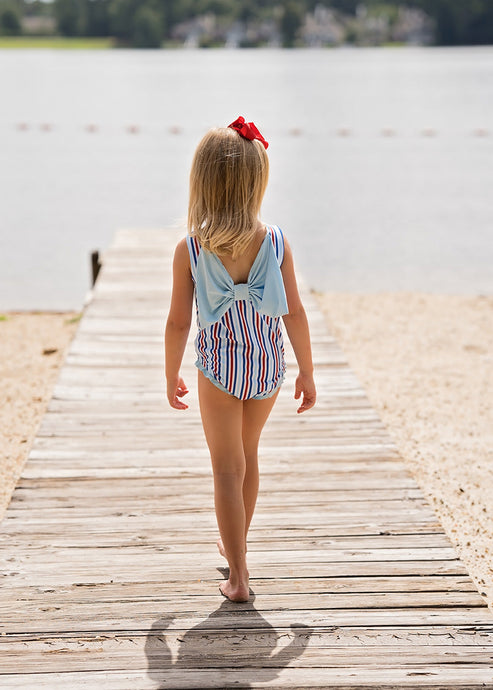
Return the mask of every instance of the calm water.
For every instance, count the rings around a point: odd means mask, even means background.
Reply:
[[[281,225],[292,242],[298,266],[308,284],[317,289],[358,291],[409,290],[456,293],[493,293],[493,172],[493,47],[449,49],[412,47],[399,49],[207,51],[0,51],[0,253],[0,309],[79,309],[89,285],[89,251],[107,247],[116,229],[123,227],[162,227],[179,224],[186,215],[188,175],[193,149],[209,126],[227,124],[241,114],[256,122],[270,143],[271,179],[263,207],[263,219]],[[489,135],[473,134],[479,128],[489,129]],[[128,125],[137,125],[138,133],[128,133]],[[88,132],[85,125],[93,123],[98,131]],[[433,129],[434,136],[423,136],[423,129]],[[384,128],[392,130],[393,136],[381,135]],[[26,123],[27,130],[17,129],[17,123]],[[43,122],[51,125],[51,131],[42,130]]]

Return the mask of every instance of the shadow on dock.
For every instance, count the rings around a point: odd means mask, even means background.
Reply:
[[[237,604],[225,599],[219,608],[197,625],[185,632],[179,629],[167,631],[175,619],[173,615],[166,615],[156,620],[148,634],[145,645],[148,667],[148,676],[157,684],[158,690],[171,687],[196,687],[197,676],[213,673],[215,682],[212,687],[221,687],[215,683],[228,680],[232,681],[235,674],[241,675],[241,680],[235,682],[235,687],[248,688],[253,687],[247,680],[251,671],[251,681],[266,683],[277,678],[280,671],[293,660],[301,656],[306,648],[314,629],[297,622],[279,633],[261,616],[254,606],[254,593],[247,603]]]

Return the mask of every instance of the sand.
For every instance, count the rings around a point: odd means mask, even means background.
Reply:
[[[331,330],[397,446],[406,465],[435,511],[444,529],[489,607],[493,612],[493,297],[471,297],[405,293],[375,294],[371,295],[332,293],[318,296]]]
[[[348,360],[394,440],[408,468],[429,501],[477,587],[493,612],[493,297],[467,297],[406,293],[364,295],[340,293],[318,295],[330,329],[338,340]],[[68,345],[76,329],[75,314],[12,314],[0,323],[0,371],[2,383],[0,391],[0,482],[0,518],[5,510],[48,402]]]
[[[0,520],[3,515],[29,452],[33,440],[48,403],[67,349],[77,327],[78,317],[77,313],[16,313],[1,315],[0,324]]]

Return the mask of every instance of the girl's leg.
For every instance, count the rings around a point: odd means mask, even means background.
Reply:
[[[279,390],[271,397],[260,400],[246,400],[243,404],[242,438],[246,467],[246,471],[243,486],[243,498],[245,509],[245,541],[255,507],[259,488],[258,453],[258,446],[261,433],[278,395]]]
[[[258,494],[259,482],[258,459],[258,444],[262,430],[276,400],[279,392],[278,390],[272,397],[260,400],[247,400],[243,402],[242,433],[242,441],[245,460],[245,476],[243,484],[243,501],[245,509],[245,542],[254,511]],[[219,539],[218,546],[220,553],[226,558],[226,554],[221,539]]]
[[[247,601],[249,593],[245,535],[246,516],[243,500],[243,484],[245,476],[245,458],[242,439],[243,402],[216,387],[199,370],[198,377],[198,389],[201,415],[205,435],[211,456],[214,479],[214,498],[217,521],[230,571],[228,581],[220,586],[222,593],[233,601]]]

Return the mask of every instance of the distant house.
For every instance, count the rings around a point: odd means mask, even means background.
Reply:
[[[23,16],[21,20],[22,33],[26,34],[37,35],[52,35],[56,33],[57,29],[56,20],[54,16],[40,15],[34,15],[30,16]]]
[[[435,21],[422,10],[400,7],[397,20],[392,28],[391,36],[392,40],[414,45],[429,45],[434,42],[435,30]]]
[[[370,11],[366,5],[361,4],[356,7],[356,25],[357,29],[358,43],[362,45],[378,45],[390,40],[389,21],[389,15],[384,11]]]
[[[395,42],[418,45],[428,45],[434,43],[435,29],[435,21],[421,9],[405,7],[397,7],[383,4],[381,5],[369,6],[358,4],[355,16],[350,22],[351,33],[355,42],[360,45],[380,45],[387,42]]]
[[[181,41],[185,47],[190,48],[212,45],[223,45],[228,48],[235,48],[260,45],[279,46],[280,42],[279,30],[275,21],[271,19],[266,19],[262,21],[252,21],[247,23],[238,21],[230,22],[222,20],[213,14],[204,14],[174,26],[172,37],[176,40]]]
[[[304,24],[301,30],[301,37],[304,44],[310,47],[319,47],[329,45],[338,45],[343,42],[345,35],[345,29],[336,12],[329,8],[322,5],[317,5],[312,13],[307,13]]]
[[[182,42],[185,48],[195,48],[207,42],[214,40],[216,28],[216,18],[214,14],[208,13],[209,14],[200,15],[176,25],[173,29],[172,38]]]

